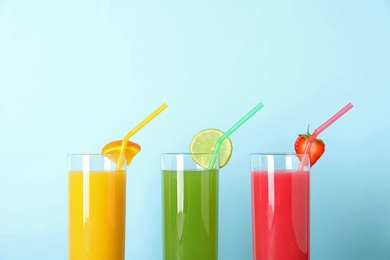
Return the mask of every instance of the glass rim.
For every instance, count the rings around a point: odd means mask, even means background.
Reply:
[[[269,155],[281,156],[286,155],[290,156],[293,155],[300,155],[298,156],[311,155],[309,154],[300,154],[292,152],[265,152],[263,153],[250,153],[251,156],[256,155],[262,155],[260,156]]]

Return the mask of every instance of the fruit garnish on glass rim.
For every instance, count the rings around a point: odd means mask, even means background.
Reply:
[[[317,138],[318,135],[348,111],[353,107],[352,103],[349,103],[331,117],[319,127],[315,129],[315,131],[311,134],[307,130],[307,136],[299,136],[295,143],[294,147],[297,153],[305,154],[309,154],[310,158],[309,159],[312,167],[318,159],[323,154],[325,149],[325,145],[323,141]],[[305,163],[304,163],[306,159],[303,159],[298,169],[301,170],[304,168]]]
[[[129,141],[130,138],[147,124],[165,109],[167,108],[167,105],[164,103],[159,107],[147,117],[143,120],[136,126],[128,132],[126,136],[121,140],[113,141],[104,146],[102,150],[102,154],[106,154],[117,155],[124,154],[126,158],[126,163],[128,167],[133,158],[141,149],[139,145],[133,142]],[[123,161],[121,157],[117,156],[115,158],[109,157],[113,162],[115,159],[115,163],[117,163],[117,169],[121,169],[122,163]]]
[[[309,153],[310,163],[311,168],[323,154],[325,150],[325,144],[321,139],[315,138],[312,143],[310,149]],[[297,154],[304,154],[307,143],[309,141],[311,134],[309,131],[309,126],[308,126],[306,134],[299,134],[299,135],[295,142],[294,147],[295,150]]]
[[[140,145],[136,143],[129,141],[127,141],[126,147],[124,152],[126,160],[126,165],[129,166],[132,160],[135,156],[141,149]],[[118,141],[113,141],[104,146],[102,150],[102,154],[119,155],[121,152],[122,144],[122,140],[116,140]]]
[[[217,141],[224,133],[220,130],[211,128],[207,129],[201,131],[194,136],[190,143],[190,153],[214,153]],[[228,162],[232,154],[233,149],[231,140],[227,137],[221,144],[218,154],[219,156],[219,167],[221,168],[225,166]],[[212,158],[202,157],[197,157],[193,157],[197,164],[205,168],[209,167],[210,159]]]
[[[211,128],[200,131],[199,133],[195,135],[190,144],[190,149],[191,153],[213,153],[212,159],[198,159],[193,157],[194,161],[204,168],[213,169],[215,165],[217,158],[219,154],[219,167],[221,168],[225,166],[229,160],[231,156],[232,152],[232,142],[228,137],[240,127],[244,123],[263,107],[264,105],[260,102],[243,117],[229,129],[225,132],[219,131],[221,130]]]

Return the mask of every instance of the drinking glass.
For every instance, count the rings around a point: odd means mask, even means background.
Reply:
[[[214,260],[218,259],[218,195],[219,161],[218,157],[213,169],[204,168],[198,165],[195,161],[210,161],[213,155],[212,153],[209,154],[161,154],[163,221],[163,257],[167,260],[189,260],[191,259]]]
[[[253,259],[258,260],[306,260],[310,259],[310,168],[308,155],[302,155],[286,153],[287,154],[251,154],[251,176],[252,198],[252,223],[253,245]]]
[[[68,155],[68,199],[69,203],[68,207],[69,219],[69,260],[76,260],[86,259],[91,260],[105,260],[110,259],[123,260],[125,255],[125,223],[126,201],[126,163],[116,163],[124,159],[124,155],[79,154]]]

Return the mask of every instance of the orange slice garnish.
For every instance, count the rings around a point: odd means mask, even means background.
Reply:
[[[136,143],[129,141],[128,141],[126,146],[125,153],[126,161],[126,165],[129,166],[132,160],[135,156],[141,149],[140,145]],[[122,144],[122,140],[116,140],[118,141],[113,141],[104,146],[102,150],[102,154],[105,154],[116,155],[120,154]]]

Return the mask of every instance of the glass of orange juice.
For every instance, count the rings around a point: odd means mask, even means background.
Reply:
[[[128,167],[134,157],[141,149],[140,145],[128,140],[168,106],[164,103],[131,130],[127,134],[123,139],[110,142],[103,147],[101,154],[74,154],[68,155],[68,162],[69,238],[68,242],[69,246],[69,260],[124,260],[125,256],[125,225],[126,203],[126,167]]]
[[[125,223],[126,201],[126,163],[117,163],[124,160],[124,155],[114,154],[72,154],[68,156],[68,166],[69,236],[69,260],[76,260],[88,259],[89,260],[108,259],[123,260],[125,255]]]

